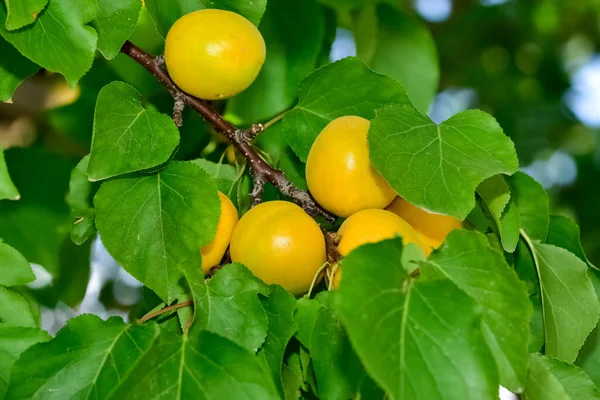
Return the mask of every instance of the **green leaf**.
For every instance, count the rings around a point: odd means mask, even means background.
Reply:
[[[180,265],[185,261],[201,266],[199,248],[210,242],[215,234],[220,212],[220,204],[215,185],[207,174],[193,163],[187,162],[172,162],[162,171],[154,175],[143,177],[112,180],[104,183],[94,198],[96,210],[96,225],[106,247],[112,256],[134,277],[154,291],[168,304],[172,303],[183,291],[181,284],[182,275]]]
[[[359,58],[349,57],[319,69],[306,78],[301,84],[298,91],[299,102],[296,107],[286,113],[282,123],[282,128],[289,143],[300,159],[305,162],[312,144],[322,129],[331,121],[341,116],[354,115],[370,119],[374,118],[376,109],[391,104],[405,104],[409,102],[408,98],[401,84],[391,78],[372,72]]]
[[[442,248],[432,254],[429,261],[438,268],[450,279],[476,301],[483,311],[483,333],[498,367],[501,385],[514,392],[522,392],[526,379],[528,358],[529,326],[532,310],[525,285],[521,282],[513,269],[508,266],[502,254],[490,248],[484,235],[478,232],[463,230],[455,230],[449,234]]]
[[[339,289],[338,310],[347,330],[350,341],[370,376],[394,399],[422,398],[427,399],[497,399],[498,381],[496,367],[481,330],[481,313],[474,300],[456,286],[452,281],[445,279],[419,282],[409,277],[399,261],[402,257],[402,247],[399,238],[372,244],[364,245],[351,252],[344,260],[344,277]]]
[[[49,0],[5,0],[7,14],[5,26],[7,30],[15,30],[21,28],[34,22],[38,15],[44,8]]]
[[[96,233],[95,218],[95,211],[92,200],[99,186],[89,181],[87,171],[90,156],[86,155],[77,165],[72,172],[69,187],[69,191],[66,200],[71,209],[71,217],[73,221],[71,228],[71,238],[73,242],[79,245],[86,241],[88,238]]]
[[[24,351],[36,343],[45,342],[51,339],[48,333],[38,328],[9,326],[5,325],[0,325],[0,398],[3,398],[8,388],[11,369],[13,365]]]
[[[596,269],[587,258],[580,241],[580,231],[576,222],[569,218],[564,216],[550,216],[549,228],[546,241],[548,243],[567,250],[575,255],[590,266]]]
[[[70,398],[93,399],[108,398],[121,382],[136,366],[150,350],[159,333],[157,325],[153,323],[145,325],[127,325],[118,317],[112,317],[105,321],[94,315],[83,315],[69,321],[53,340],[30,347],[14,365],[11,376],[11,382],[6,399],[41,398]]]
[[[237,201],[236,197],[238,185],[241,177],[235,167],[227,164],[219,164],[203,159],[196,159],[191,161],[201,168],[214,179],[217,189],[229,197],[235,204]]]
[[[94,21],[94,25],[98,33],[98,49],[106,59],[113,59],[119,52],[121,47],[124,43],[132,34],[136,26],[142,5],[141,1],[135,0],[121,0],[117,1],[111,0],[98,0],[98,11]]]
[[[415,17],[400,11],[390,4],[380,3],[380,4],[366,7],[362,9],[355,22],[355,32],[357,55],[371,68],[376,72],[392,77],[403,85],[411,101],[421,113],[426,113],[435,95],[438,86],[440,73],[437,51],[433,37],[425,25],[418,21]]]
[[[41,265],[52,274],[58,270],[60,263],[60,252],[62,244],[69,231],[69,209],[65,201],[72,164],[68,161],[56,155],[37,148],[11,148],[5,152],[6,160],[14,182],[21,195],[21,200],[17,202],[0,201],[0,236],[6,243],[19,251],[29,262]]]
[[[493,228],[500,238],[505,251],[511,253],[515,251],[520,237],[520,216],[517,208],[511,197],[510,189],[503,176],[496,175],[482,182],[477,188],[477,192],[481,198],[490,214],[494,223]]]
[[[0,101],[7,101],[10,99],[17,88],[24,80],[38,71],[40,67],[33,63],[22,55],[9,43],[0,36],[0,54],[3,54],[0,58]]]
[[[284,355],[288,344],[297,328],[293,315],[296,309],[296,299],[288,292],[278,285],[271,285],[269,296],[261,300],[262,306],[266,313],[268,320],[268,330],[266,338],[262,347],[258,353],[258,357],[264,361],[270,371],[276,386],[282,398],[285,398],[284,385],[284,379],[282,373]]]
[[[267,2],[266,0],[255,0],[251,1],[243,0],[146,0],[145,4],[156,25],[158,32],[165,38],[171,26],[181,17],[191,12],[207,8],[214,8],[232,11],[243,16],[255,25],[258,25],[265,10]]]
[[[548,233],[549,215],[549,200],[548,195],[542,185],[526,174],[518,170],[514,175],[505,178],[511,189],[511,198],[514,202],[518,210],[520,217],[521,228],[533,239],[545,241]]]
[[[504,133],[494,118],[482,111],[470,110],[458,114],[438,125],[409,105],[398,105],[384,108],[378,111],[369,131],[370,155],[372,163],[399,195],[418,207],[455,217],[464,220],[475,205],[474,193],[478,185],[486,179],[497,174],[512,174],[518,169],[518,161],[513,143]]]
[[[37,327],[37,322],[28,302],[19,294],[0,285],[0,324],[7,325],[30,327]]]
[[[583,400],[600,399],[600,391],[595,386],[588,376],[579,368],[554,358],[537,354],[532,354],[531,356],[526,389],[524,393],[524,399],[529,400]]]
[[[584,370],[596,385],[598,387],[600,387],[600,320],[599,322],[587,338],[583,346],[580,350],[577,357],[576,364]],[[600,272],[597,270],[589,270],[589,275],[595,289],[596,295],[600,297]]]
[[[317,300],[302,299],[298,303],[299,322],[303,320],[310,323],[300,324],[298,335],[303,338],[303,344],[309,348],[312,363],[315,372],[318,390],[318,398],[323,399],[340,399],[361,398],[370,399],[383,398],[383,394],[366,374],[365,370],[352,347],[340,320],[334,313],[333,309],[323,303],[333,301],[333,292],[323,292],[317,296]],[[374,393],[369,389],[375,389]]]
[[[206,281],[195,298],[195,327],[211,331],[229,339],[255,353],[263,344],[267,335],[268,325],[267,315],[258,297],[259,294],[268,295],[268,286],[257,278],[244,266],[240,264],[229,264],[220,269],[211,279]]]
[[[90,180],[97,181],[124,174],[153,168],[168,161],[179,142],[179,133],[171,117],[153,110],[147,110],[142,106],[140,93],[130,85],[118,81],[109,84],[100,91],[96,105],[93,137],[90,158],[87,172]]]
[[[17,189],[11,179],[7,168],[3,150],[0,146],[0,200],[8,199],[9,200],[20,200],[20,195]]]
[[[22,254],[12,247],[3,242],[0,237],[0,285],[7,286],[14,286],[23,285],[33,281],[35,277],[28,262]]]
[[[533,307],[533,312],[530,322],[530,335],[529,352],[532,353],[541,351],[545,341],[544,324],[540,286],[534,259],[532,254],[526,242],[522,238],[518,244],[516,252],[514,254],[514,268],[520,279],[526,285],[530,301]]]
[[[545,337],[545,354],[569,363],[573,362],[589,334],[596,325],[599,319],[599,302],[590,279],[587,273],[587,265],[573,254],[564,249],[551,245],[540,243],[524,236],[533,254],[542,295],[542,303]]]
[[[301,397],[300,389],[303,383],[302,370],[300,361],[300,357],[298,353],[292,353],[288,358],[287,362],[283,365],[282,374],[284,393],[283,399],[288,400],[299,400]]]
[[[97,35],[94,29],[86,25],[95,18],[97,4],[95,0],[52,0],[39,16],[35,24],[15,31],[9,31],[0,23],[0,35],[18,49],[20,53],[49,71],[62,73],[72,87],[89,70],[92,65],[96,49]],[[0,2],[0,22],[6,18],[6,11]]]
[[[296,97],[296,92],[301,80],[314,70],[324,37],[324,19],[321,9],[314,0],[295,1],[283,0],[269,0],[259,28],[268,49],[265,62],[258,76],[251,86],[240,94],[230,100],[227,104],[227,113],[231,118],[244,124],[253,123],[271,118],[284,111],[292,105]]]
[[[192,328],[189,337],[163,331],[154,346],[141,361],[132,373],[126,376],[110,399],[132,399],[164,398],[209,400],[216,399],[279,399],[278,393],[269,374],[255,355],[225,338],[210,332]]]

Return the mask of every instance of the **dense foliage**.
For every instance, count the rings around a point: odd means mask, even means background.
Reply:
[[[527,399],[600,399],[600,344],[598,340],[600,273],[583,252],[578,225],[570,218],[551,214],[551,202],[545,188],[519,169],[516,145],[490,113],[468,109],[438,124],[425,114],[438,88],[440,74],[437,45],[425,24],[396,4],[343,0],[253,0],[145,0],[0,0],[0,100],[8,101],[23,82],[41,76],[62,77],[81,93],[78,102],[48,111],[48,124],[63,133],[25,148],[0,149],[0,399],[38,398],[367,399],[497,399],[500,384]],[[200,249],[214,239],[221,212],[218,190],[229,197],[242,216],[258,201],[289,200],[298,202],[326,231],[335,231],[342,223],[306,202],[305,164],[316,137],[333,119],[351,114],[371,120],[368,138],[370,162],[398,195],[417,207],[465,221],[465,229],[454,230],[428,258],[398,237],[358,247],[342,259],[344,275],[338,291],[319,284],[306,296],[296,297],[278,285],[267,285],[242,264],[228,261],[204,277]],[[266,61],[253,85],[233,98],[208,103],[187,101],[151,68],[162,68],[159,56],[170,27],[182,16],[204,7],[236,11],[257,26],[266,43]],[[98,234],[113,259],[144,285],[144,299],[130,310],[129,321],[86,314],[72,319],[53,337],[41,328],[40,305],[51,307],[61,302],[74,307],[81,302],[89,275],[90,245]],[[358,55],[330,63],[328,57],[338,24],[354,30]],[[42,265],[53,277],[52,285],[41,290],[26,285],[36,280],[30,263]],[[265,166],[249,165],[259,154]],[[271,179],[266,169],[286,172]]]

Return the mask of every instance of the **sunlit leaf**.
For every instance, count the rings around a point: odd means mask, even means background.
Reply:
[[[419,281],[409,277],[399,261],[402,256],[402,247],[399,238],[374,244],[361,246],[349,254],[343,261],[344,275],[339,288],[338,309],[348,333],[350,341],[370,376],[394,399],[422,398],[427,399],[497,399],[498,381],[495,362],[489,351],[481,330],[481,313],[474,300],[448,279]]]
[[[5,22],[6,29],[11,30],[19,29],[26,25],[33,23],[39,14],[44,8],[48,2],[48,0],[5,0],[7,11],[6,24]]]
[[[103,88],[98,95],[94,121],[94,132],[89,163],[87,171],[90,180],[96,181],[119,175],[152,168],[168,161],[179,142],[179,133],[171,117],[152,110],[147,110],[142,106],[140,93],[131,86],[121,82],[113,82]]]
[[[27,260],[17,250],[5,243],[3,243],[0,237],[0,285],[7,286],[12,286],[23,285],[33,281],[35,277]]]
[[[511,253],[515,251],[520,235],[521,228],[519,211],[511,197],[510,189],[503,176],[496,175],[485,180],[477,187],[477,191],[489,213],[493,221],[493,228],[500,238],[505,251]]]
[[[18,49],[21,53],[32,61],[50,71],[62,73],[72,86],[90,69],[96,51],[97,35],[94,29],[86,25],[95,17],[97,9],[96,0],[52,0],[40,15],[35,23],[22,29],[9,31],[0,23],[0,35]],[[7,15],[6,8],[0,2],[0,21],[4,20]]]
[[[172,162],[162,171],[154,175],[143,177],[112,180],[104,183],[94,198],[94,204],[96,208],[96,225],[106,247],[113,257],[134,277],[157,293],[165,303],[170,303],[183,293],[181,263],[185,262],[194,263],[200,267],[201,263],[199,250],[201,246],[209,243],[215,234],[220,212],[220,203],[215,185],[209,176],[197,166],[189,162]]]
[[[98,0],[98,11],[94,21],[94,25],[98,32],[98,49],[106,59],[113,59],[119,52],[121,47],[133,32],[136,26],[140,12],[142,4],[139,0],[121,0],[117,1],[111,0]]]
[[[497,174],[512,174],[518,169],[518,161],[513,143],[504,133],[494,118],[484,112],[476,110],[465,111],[438,125],[409,105],[400,105],[387,107],[378,111],[369,131],[370,155],[372,163],[399,195],[411,203],[428,210],[464,219],[475,206],[474,192],[479,184],[486,179]]]

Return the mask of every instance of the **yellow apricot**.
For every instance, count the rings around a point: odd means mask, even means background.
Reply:
[[[413,205],[398,196],[386,209],[397,215],[409,223],[419,235],[425,247],[425,252],[427,256],[435,249],[439,247],[444,241],[447,235],[454,229],[460,229],[463,227],[462,222],[454,217],[430,213]]]
[[[361,210],[372,208],[384,208],[391,202],[396,195],[391,187],[375,169],[370,162],[367,136],[370,122],[363,118],[355,116],[346,116],[335,119],[323,129],[311,147],[306,165],[306,179],[310,192],[317,202],[327,210],[341,217],[347,217]]]
[[[358,212],[349,217],[341,226],[338,231],[338,236],[341,238],[338,246],[338,250],[342,256],[346,256],[354,249],[364,244],[378,242],[382,240],[392,238],[397,235],[401,236],[404,244],[413,243],[425,252],[425,248],[422,243],[418,234],[407,222],[395,214],[389,211],[378,209],[367,209]],[[341,266],[338,264],[333,277],[333,287],[338,288],[341,277]]]
[[[221,212],[215,236],[211,242],[200,249],[202,257],[202,269],[205,274],[209,272],[211,268],[219,264],[227,249],[235,227],[238,222],[238,214],[236,209],[232,202],[226,195],[219,191],[218,193],[221,204]]]
[[[240,220],[234,231],[231,242],[230,251],[232,261],[242,263],[251,270],[253,274],[268,284],[278,284],[295,295],[301,295],[308,291],[315,275],[326,260],[325,243],[323,235],[317,223],[298,206],[292,203],[284,201],[270,201],[258,205],[248,211]]]
[[[240,15],[229,11],[213,9],[203,9],[185,15],[175,22],[168,32],[165,45],[165,61],[171,78],[184,91],[197,97],[210,100],[223,99],[236,95],[252,84],[265,61],[266,49],[264,40],[258,29],[249,21]]]

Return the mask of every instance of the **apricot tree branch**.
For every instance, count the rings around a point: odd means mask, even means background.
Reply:
[[[254,182],[260,186],[255,195],[262,194],[260,185],[264,185],[265,180],[274,186],[284,195],[290,198],[310,215],[314,217],[321,216],[330,221],[334,221],[335,217],[316,203],[309,193],[296,187],[293,183],[288,180],[284,172],[273,167],[260,157],[250,144],[251,140],[265,128],[261,124],[255,125],[246,130],[239,129],[224,119],[214,107],[208,102],[197,98],[186,93],[176,86],[163,66],[162,57],[154,57],[127,40],[120,50],[153,74],[155,78],[169,90],[175,99],[175,122],[179,123],[181,104],[176,103],[180,101],[190,106],[218,131],[230,141],[249,163]],[[252,198],[253,204],[256,198]]]

